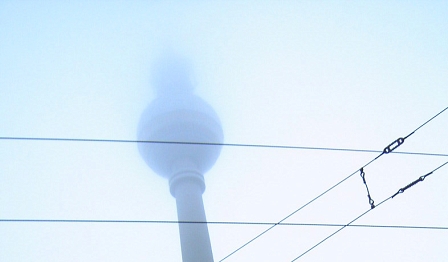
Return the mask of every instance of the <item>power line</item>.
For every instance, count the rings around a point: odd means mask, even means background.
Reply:
[[[332,237],[341,231],[345,228],[351,225],[351,224],[371,211],[374,208],[371,208],[364,212],[360,215],[345,225],[344,225],[336,231],[326,237],[310,248],[294,259],[291,262],[295,261],[302,257],[309,252],[320,245],[324,242]],[[424,176],[425,177],[426,177],[432,174],[447,164],[448,164],[448,162],[445,162],[445,163],[441,165]],[[389,200],[395,197],[398,193],[395,194],[385,199],[375,206],[377,207]],[[412,183],[407,186],[408,187],[409,186],[410,187],[418,183]],[[404,189],[400,189],[398,192],[402,191]]]
[[[150,141],[128,140],[106,139],[93,139],[71,138],[59,138],[13,137],[0,137],[0,140],[17,140],[40,141],[88,142],[98,142],[121,143],[143,143],[166,144],[202,145],[207,146],[220,146],[243,147],[269,148],[288,149],[317,150],[338,151],[358,152],[381,153],[359,169],[337,183],[313,199],[290,214],[278,222],[271,224],[271,227],[261,233],[219,261],[224,260],[243,248],[275,227],[282,224],[282,222],[295,214],[336,187],[354,175],[360,170],[366,167],[378,159],[384,154],[395,153],[434,156],[448,156],[447,154],[434,154],[410,152],[392,152],[397,148],[408,138],[421,128],[426,125],[438,116],[448,109],[447,107],[432,117],[409,134],[403,138],[399,138],[386,147],[385,147],[383,151],[373,150],[354,149],[334,148],[312,147],[291,146],[275,145],[251,144],[221,143],[186,142],[176,141]],[[356,219],[350,223],[350,224],[357,220]],[[344,228],[348,225],[344,225]]]
[[[401,225],[381,225],[359,224],[349,224],[351,225],[343,224],[317,223],[286,223],[264,222],[255,222],[233,221],[187,221],[165,220],[106,220],[84,219],[0,219],[0,223],[94,223],[117,224],[183,224],[181,223],[190,224],[199,224],[222,225],[233,225],[256,226],[264,226],[277,224],[279,226],[285,226],[330,227],[341,227],[345,226],[363,228],[378,228],[401,229],[413,229],[436,230],[448,230],[448,227],[438,226],[423,226]]]
[[[244,244],[239,247],[229,254],[220,260],[218,261],[221,262],[225,260],[254,241],[262,236],[290,217],[294,215],[298,212],[318,199],[341,184],[347,180],[359,171],[363,169],[378,159],[383,155],[391,153],[402,144],[403,144],[405,140],[411,136],[418,130],[429,123],[438,116],[448,109],[447,107],[432,117],[414,130],[405,137],[403,138],[399,138],[390,144],[386,147],[384,149],[379,155],[351,174],[338,182],[314,198],[291,213],[282,219],[276,224],[273,225],[262,232]],[[350,224],[355,221],[354,219]]]
[[[421,128],[430,122],[445,111],[448,110],[448,107],[447,107],[441,111],[428,120],[417,128],[410,134],[408,136],[412,135],[414,133]]]
[[[315,248],[320,245],[324,242],[338,233],[345,228],[349,226],[354,222],[372,210],[374,209],[369,209],[363,213],[348,223],[349,224],[344,225],[336,231],[331,234],[323,239],[319,242],[310,248],[294,259],[291,262],[295,261],[302,257],[309,252]],[[392,198],[390,197],[382,201],[378,204],[375,206],[377,207],[379,206],[388,200]]]
[[[235,143],[217,143],[195,142],[169,141],[157,141],[153,140],[149,141],[118,139],[100,139],[78,138],[62,138],[40,137],[14,137],[0,137],[0,140],[36,141],[43,141],[66,142],[88,142],[111,143],[139,143],[162,144],[169,144],[192,145],[213,146],[236,147],[268,148],[275,149],[309,150],[326,151],[358,152],[359,153],[384,153],[380,150],[360,149],[343,148],[321,147],[294,146],[286,145],[253,144]],[[399,151],[395,151],[390,153],[399,154],[427,156],[431,156],[448,157],[448,154],[440,153],[409,152]]]

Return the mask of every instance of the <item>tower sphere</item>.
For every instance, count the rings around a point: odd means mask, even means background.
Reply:
[[[160,63],[161,67],[155,70],[155,87],[157,91],[157,98],[146,108],[141,117],[138,130],[138,139],[145,142],[139,142],[138,147],[141,155],[150,168],[158,174],[169,179],[177,173],[185,169],[202,174],[208,171],[214,164],[219,156],[222,147],[223,133],[219,118],[211,106],[195,94],[187,76],[191,70],[185,63],[180,63],[172,57]],[[207,143],[201,145],[190,143]]]

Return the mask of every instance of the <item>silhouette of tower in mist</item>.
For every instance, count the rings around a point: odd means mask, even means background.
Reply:
[[[170,143],[138,143],[139,152],[151,169],[159,175],[168,179],[171,195],[176,198],[178,221],[206,222],[205,212],[202,197],[205,188],[204,175],[214,164],[219,156],[222,146],[217,144],[223,143],[223,132],[219,118],[211,106],[195,94],[192,82],[192,71],[188,61],[173,53],[167,52],[153,65],[152,78],[152,83],[157,95],[155,100],[146,108],[141,117],[138,130],[138,140],[143,141],[164,141]],[[207,223],[179,223],[179,229],[183,262],[206,262],[213,261],[213,257]],[[195,144],[193,143],[213,143],[213,145]]]

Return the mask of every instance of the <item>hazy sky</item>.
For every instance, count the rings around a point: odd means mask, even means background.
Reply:
[[[396,139],[407,135],[448,105],[448,3],[443,1],[236,1],[203,3],[199,1],[176,2],[152,1],[2,1],[0,5],[0,137],[32,137],[136,140],[139,117],[155,96],[150,75],[154,60],[167,45],[192,60],[195,72],[195,92],[213,106],[223,125],[225,143],[260,144],[381,150]],[[167,181],[153,173],[140,156],[135,143],[118,143],[24,141],[1,139],[0,144],[0,219],[177,220],[175,200],[170,194]],[[208,221],[277,222],[374,158],[378,153],[239,147],[224,147],[216,164],[205,176],[207,188],[203,196]],[[46,223],[0,222],[0,261],[181,261],[177,224],[125,223]],[[448,230],[348,227],[297,261],[447,261]],[[445,112],[408,138],[397,151],[446,154],[442,156],[399,154],[385,155],[364,169],[372,198],[377,203],[448,160],[448,112]],[[422,182],[367,214],[354,224],[448,227],[448,165]],[[224,261],[291,261],[339,227],[278,226]],[[370,208],[362,179],[356,174],[338,187],[285,221],[289,223],[316,223],[345,224]],[[270,226],[258,225],[213,225],[209,226],[215,262],[221,259]]]

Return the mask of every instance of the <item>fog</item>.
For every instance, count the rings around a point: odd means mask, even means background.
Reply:
[[[409,134],[447,106],[448,38],[448,4],[440,2],[302,2],[254,1],[207,3],[196,2],[88,1],[0,1],[0,237],[0,261],[182,261],[178,224],[160,222],[177,220],[176,199],[171,196],[168,179],[155,173],[142,156],[136,141],[145,110],[162,97],[188,93],[205,102],[216,114],[212,117],[222,129],[222,138],[199,142],[225,142],[204,174],[206,188],[203,197],[207,220],[211,222],[253,222],[276,223],[369,162],[390,143]],[[347,260],[352,261],[445,261],[447,230],[358,226],[346,228],[297,261]],[[371,197],[378,203],[394,194],[403,187],[447,161],[448,112],[444,112],[410,136],[396,151],[426,154],[386,154],[364,169]],[[376,208],[357,221],[357,225],[448,227],[447,170],[447,165],[402,194]],[[223,261],[291,261],[339,228],[335,226],[279,225]],[[350,178],[283,222],[309,224],[346,224],[370,208],[365,186],[357,173]],[[268,224],[214,224],[208,225],[214,260],[218,262],[272,225]],[[26,140],[13,138],[51,138],[121,140],[116,142]],[[76,222],[11,222],[7,219],[84,220]],[[181,63],[159,63],[167,52],[181,58]],[[295,146],[301,149],[246,146],[242,145],[266,145]],[[330,148],[376,150],[372,152],[325,150]],[[171,99],[167,106],[180,106],[180,102]],[[183,139],[205,139],[203,135]]]

